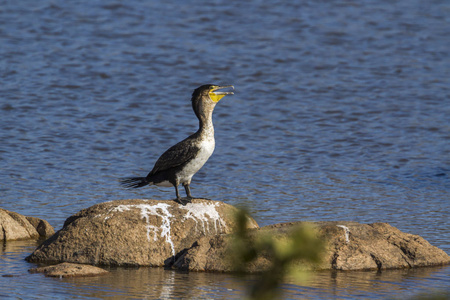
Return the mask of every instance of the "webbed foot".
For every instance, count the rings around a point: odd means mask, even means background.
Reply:
[[[191,197],[180,198],[182,197],[174,199],[174,201],[184,206],[188,204],[186,203],[191,203],[193,198]]]
[[[180,198],[176,198],[172,200],[174,200],[174,201],[184,206],[187,204]]]

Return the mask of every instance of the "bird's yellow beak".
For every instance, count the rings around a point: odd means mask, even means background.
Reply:
[[[232,88],[230,89],[234,90],[234,86],[230,85],[225,85],[227,86],[213,86],[210,90],[209,95],[211,99],[213,102],[217,102],[225,96],[235,94],[231,91],[227,91],[223,92],[217,90],[219,90],[227,88]]]

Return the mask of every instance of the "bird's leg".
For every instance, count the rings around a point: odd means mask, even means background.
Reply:
[[[187,204],[183,202],[179,194],[178,185],[174,184],[175,189],[176,193],[176,199],[174,199],[174,201],[180,204],[185,205]]]
[[[187,201],[185,202],[190,203],[193,198],[190,191],[190,187],[189,183],[183,184],[184,187],[186,192],[187,197]]]

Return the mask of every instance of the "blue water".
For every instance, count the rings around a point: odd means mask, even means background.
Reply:
[[[246,205],[260,225],[299,220],[350,220],[364,223],[387,222],[405,232],[421,235],[432,244],[450,253],[450,3],[446,1],[385,0],[375,1],[174,1],[167,3],[138,0],[124,2],[88,1],[24,1],[5,1],[0,7],[0,207],[27,215],[45,218],[58,230],[66,218],[84,208],[103,201],[133,198],[171,199],[175,196],[172,188],[147,188],[131,191],[122,189],[117,182],[120,177],[146,175],[162,152],[197,129],[198,123],[190,107],[190,96],[194,88],[204,83],[233,84],[236,88],[235,94],[220,101],[215,110],[216,149],[214,155],[192,181],[193,196],[222,200],[233,205]],[[205,292],[194,297],[218,299],[241,296],[246,287],[232,283],[239,280],[229,275],[180,274],[153,270],[118,270],[108,279],[89,279],[55,280],[28,274],[25,270],[34,266],[22,260],[36,245],[5,246],[0,256],[2,274],[17,274],[21,276],[1,278],[0,294],[22,298],[45,294],[49,298],[84,298],[86,289],[94,291],[98,297],[141,297],[150,289],[146,276],[160,276],[156,284],[162,289],[175,286],[183,290],[193,286]],[[404,295],[413,296],[429,289],[449,290],[450,269],[446,267],[369,276],[320,274],[307,285],[287,284],[283,289],[287,298],[400,298]],[[143,282],[132,289],[125,289],[134,279]],[[164,299],[180,298],[179,292],[170,294],[170,288]]]

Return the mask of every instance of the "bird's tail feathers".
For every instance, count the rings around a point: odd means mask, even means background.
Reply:
[[[129,178],[124,178],[120,180],[120,182],[124,187],[129,188],[139,188],[147,185],[151,183],[145,178],[147,177],[131,177]]]

